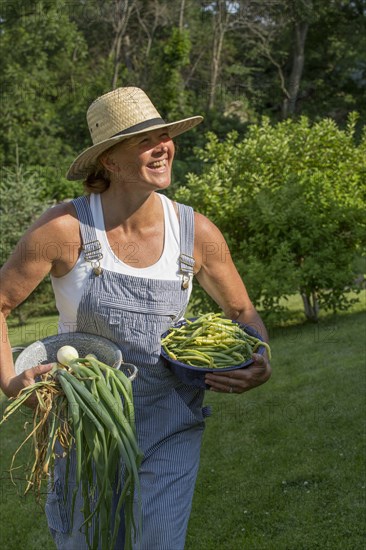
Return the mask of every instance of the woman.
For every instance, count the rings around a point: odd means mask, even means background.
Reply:
[[[175,204],[159,193],[169,187],[174,153],[173,138],[200,123],[203,117],[194,117],[166,124],[142,89],[126,87],[115,90],[97,99],[89,108],[87,118],[93,144],[74,161],[68,172],[68,179],[84,179],[88,195],[50,209],[31,227],[1,273],[1,310],[4,317],[25,299],[46,275],[50,273],[60,315],[59,330],[63,332],[78,330],[106,337],[120,344],[125,361],[138,365],[139,375],[133,384],[138,439],[144,458],[140,471],[142,494],[142,540],[139,547],[145,550],[183,550],[199,460],[199,454],[206,410],[202,405],[204,391],[181,384],[160,359],[160,335],[183,315],[189,300],[193,275],[229,318],[254,326],[267,341],[266,330],[248,295],[229,254],[221,254],[226,248],[224,237],[213,223],[187,206]],[[46,508],[49,527],[59,549],[86,548],[85,538],[78,529],[82,522],[81,510],[70,533],[69,510],[62,503],[64,465],[61,459],[56,466],[55,489],[48,497]],[[270,376],[268,357],[254,354],[254,362],[248,369],[207,375],[206,380],[212,391],[242,393],[265,382]],[[49,370],[47,365],[32,367],[16,377],[6,333],[2,338],[1,386],[6,395],[13,396],[23,387],[34,382],[36,376]],[[123,530],[115,548],[123,548]],[[80,501],[75,509],[82,510]]]

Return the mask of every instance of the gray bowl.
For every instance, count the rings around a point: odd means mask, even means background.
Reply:
[[[84,357],[91,353],[95,354],[98,360],[110,366],[123,370],[127,369],[130,380],[134,379],[137,373],[137,367],[128,363],[123,363],[122,353],[119,347],[114,343],[103,337],[86,333],[73,332],[56,335],[44,338],[33,343],[25,348],[17,347],[13,348],[13,353],[20,353],[15,362],[15,371],[17,375],[21,373],[25,370],[39,364],[45,364],[57,361],[57,352],[59,348],[65,345],[71,345],[77,350],[80,357]]]

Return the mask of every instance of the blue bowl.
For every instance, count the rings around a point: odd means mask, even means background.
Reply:
[[[198,387],[202,389],[208,389],[211,387],[205,383],[205,377],[206,373],[215,372],[226,372],[239,369],[246,368],[252,364],[254,360],[250,359],[239,365],[220,368],[214,368],[196,367],[188,365],[179,361],[174,360],[170,357],[168,355],[162,347],[161,349],[161,355],[166,361],[169,367],[180,381],[188,385]],[[249,326],[239,322],[234,321],[232,322],[238,325],[249,335],[257,338],[263,342],[263,338],[256,330]],[[187,320],[182,320],[175,324],[173,328],[176,328],[181,326],[187,324]],[[255,352],[256,353],[263,354],[265,350],[265,346],[259,346]],[[170,330],[169,330],[160,337],[163,339],[169,334]],[[193,321],[194,319],[189,319]]]

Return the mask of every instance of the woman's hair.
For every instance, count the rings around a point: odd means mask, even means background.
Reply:
[[[93,171],[89,173],[83,183],[85,191],[89,193],[102,193],[108,189],[110,185],[110,180],[108,172],[104,167],[99,159]]]
[[[95,166],[93,170],[86,178],[83,183],[85,191],[89,193],[102,193],[108,189],[110,185],[110,177],[108,171],[104,166],[101,161],[99,157]],[[117,148],[122,142],[118,142],[118,143],[112,146],[103,153],[103,157]],[[134,138],[125,139],[123,143],[129,146],[133,143]]]

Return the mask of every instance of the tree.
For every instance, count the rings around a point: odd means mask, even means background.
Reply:
[[[283,100],[282,111],[284,118],[295,114],[305,60],[305,44],[309,26],[309,21],[312,17],[313,7],[312,0],[304,0],[293,4],[294,17],[293,30],[293,40],[294,48],[292,59],[292,65],[289,79],[288,92]]]
[[[267,314],[281,313],[280,299],[294,293],[301,293],[306,319],[317,320],[319,308],[330,309],[346,309],[350,304],[347,291],[355,286],[354,260],[361,256],[366,244],[366,224],[364,215],[366,202],[366,132],[359,146],[355,140],[356,114],[349,118],[347,130],[340,130],[332,120],[326,119],[312,126],[304,116],[298,121],[287,120],[274,126],[266,119],[259,125],[251,125],[245,138],[239,139],[236,132],[230,133],[225,141],[220,142],[214,134],[209,134],[205,150],[197,151],[206,167],[201,175],[189,174],[185,187],[176,191],[177,200],[186,201],[212,219],[224,233],[236,264],[248,287],[255,304],[263,306]],[[209,307],[201,294],[197,293],[198,307]]]
[[[0,161],[3,166],[12,167],[16,148],[21,165],[43,174],[43,178],[48,180],[48,193],[56,199],[61,199],[60,190],[73,194],[74,186],[67,183],[64,176],[76,150],[80,150],[87,137],[87,131],[85,123],[85,111],[88,104],[88,87],[84,86],[86,75],[86,50],[85,43],[75,24],[70,21],[65,0],[57,3],[47,2],[14,3],[11,10],[4,12],[0,37],[2,52],[0,63],[3,80],[1,99],[2,115],[2,131],[0,141]]]
[[[202,143],[202,128],[212,130],[221,138],[231,129],[237,129],[242,134],[265,113],[273,122],[287,115],[296,117],[305,114],[313,121],[327,116],[344,125],[350,111],[357,109],[360,113],[359,130],[366,119],[365,96],[366,0],[262,0],[221,0],[197,2],[193,0],[72,0],[13,0],[0,5],[2,93],[2,133],[0,139],[0,164],[11,166],[17,145],[21,164],[48,180],[47,193],[58,200],[80,193],[81,187],[66,181],[64,176],[72,158],[91,143],[85,120],[85,113],[92,100],[116,86],[136,85],[145,89],[167,118],[202,113],[206,123],[197,131],[179,138],[181,157],[177,172],[180,179],[190,169],[200,170],[201,161],[193,156],[192,147]]]
[[[330,2],[322,2],[318,0],[313,0],[317,11],[317,17],[309,27],[307,39],[307,53],[303,76],[302,90],[299,97],[298,110],[315,120],[327,115],[344,125],[350,111],[357,110],[360,114],[360,121],[365,122],[365,103],[363,99],[365,95],[366,83],[366,68],[364,52],[366,47],[366,0],[334,0]]]
[[[111,89],[115,89],[119,81],[119,75],[122,58],[122,49],[123,39],[125,38],[124,44],[125,56],[125,62],[128,67],[130,65],[128,51],[129,41],[129,37],[126,33],[129,20],[136,6],[135,0],[114,0],[109,15],[109,22],[111,23],[113,30],[113,40],[109,55],[113,62],[113,74],[111,82]]]
[[[208,108],[213,109],[215,105],[217,87],[220,74],[222,52],[225,35],[228,30],[230,18],[230,13],[228,9],[227,2],[224,0],[217,0],[215,3],[215,14],[213,18],[213,30],[212,34],[213,38],[211,64],[210,88],[208,96]]]
[[[34,173],[23,170],[19,163],[19,159],[17,158],[13,168],[2,168],[0,191],[0,264],[2,266],[15,249],[19,240],[23,234],[40,214],[51,204],[44,199],[44,184],[35,177]],[[47,277],[20,307],[14,310],[14,314],[18,319],[20,323],[24,323],[30,314],[43,314],[55,310],[55,306],[50,282]],[[20,249],[21,256],[28,254],[40,254],[46,251],[35,250],[31,251]]]
[[[310,22],[316,17],[312,0],[279,0],[262,7],[261,13],[256,6],[246,21],[246,30],[250,41],[256,40],[259,54],[268,60],[277,73],[279,86],[282,96],[282,118],[295,115],[305,60],[305,44]],[[284,35],[287,48],[281,45]],[[286,64],[291,68],[287,70]]]
[[[255,122],[255,113],[265,113],[274,120],[303,114],[320,118],[330,116],[345,124],[349,111],[359,109],[361,121],[365,118],[363,97],[365,93],[365,73],[364,52],[366,45],[366,0],[333,0],[327,3],[320,0],[271,0],[260,2],[241,0],[234,2],[220,0],[216,2],[205,2],[202,6],[202,21],[207,33],[211,24],[212,45],[209,49],[209,56],[201,49],[202,56],[195,68],[195,75],[201,75],[201,80],[209,82],[208,89],[209,108],[236,115],[251,122]],[[192,59],[197,57],[196,43],[192,41]],[[211,67],[209,74],[203,64]]]
[[[159,106],[159,110],[167,120],[173,120],[176,118],[187,116],[191,114],[191,107],[187,100],[188,96],[184,88],[184,81],[182,73],[182,69],[189,64],[189,55],[191,47],[190,37],[188,31],[173,27],[162,48],[161,47],[154,57],[154,63],[156,68],[159,72],[164,85],[163,89],[160,83],[152,83],[151,90],[153,96]]]

